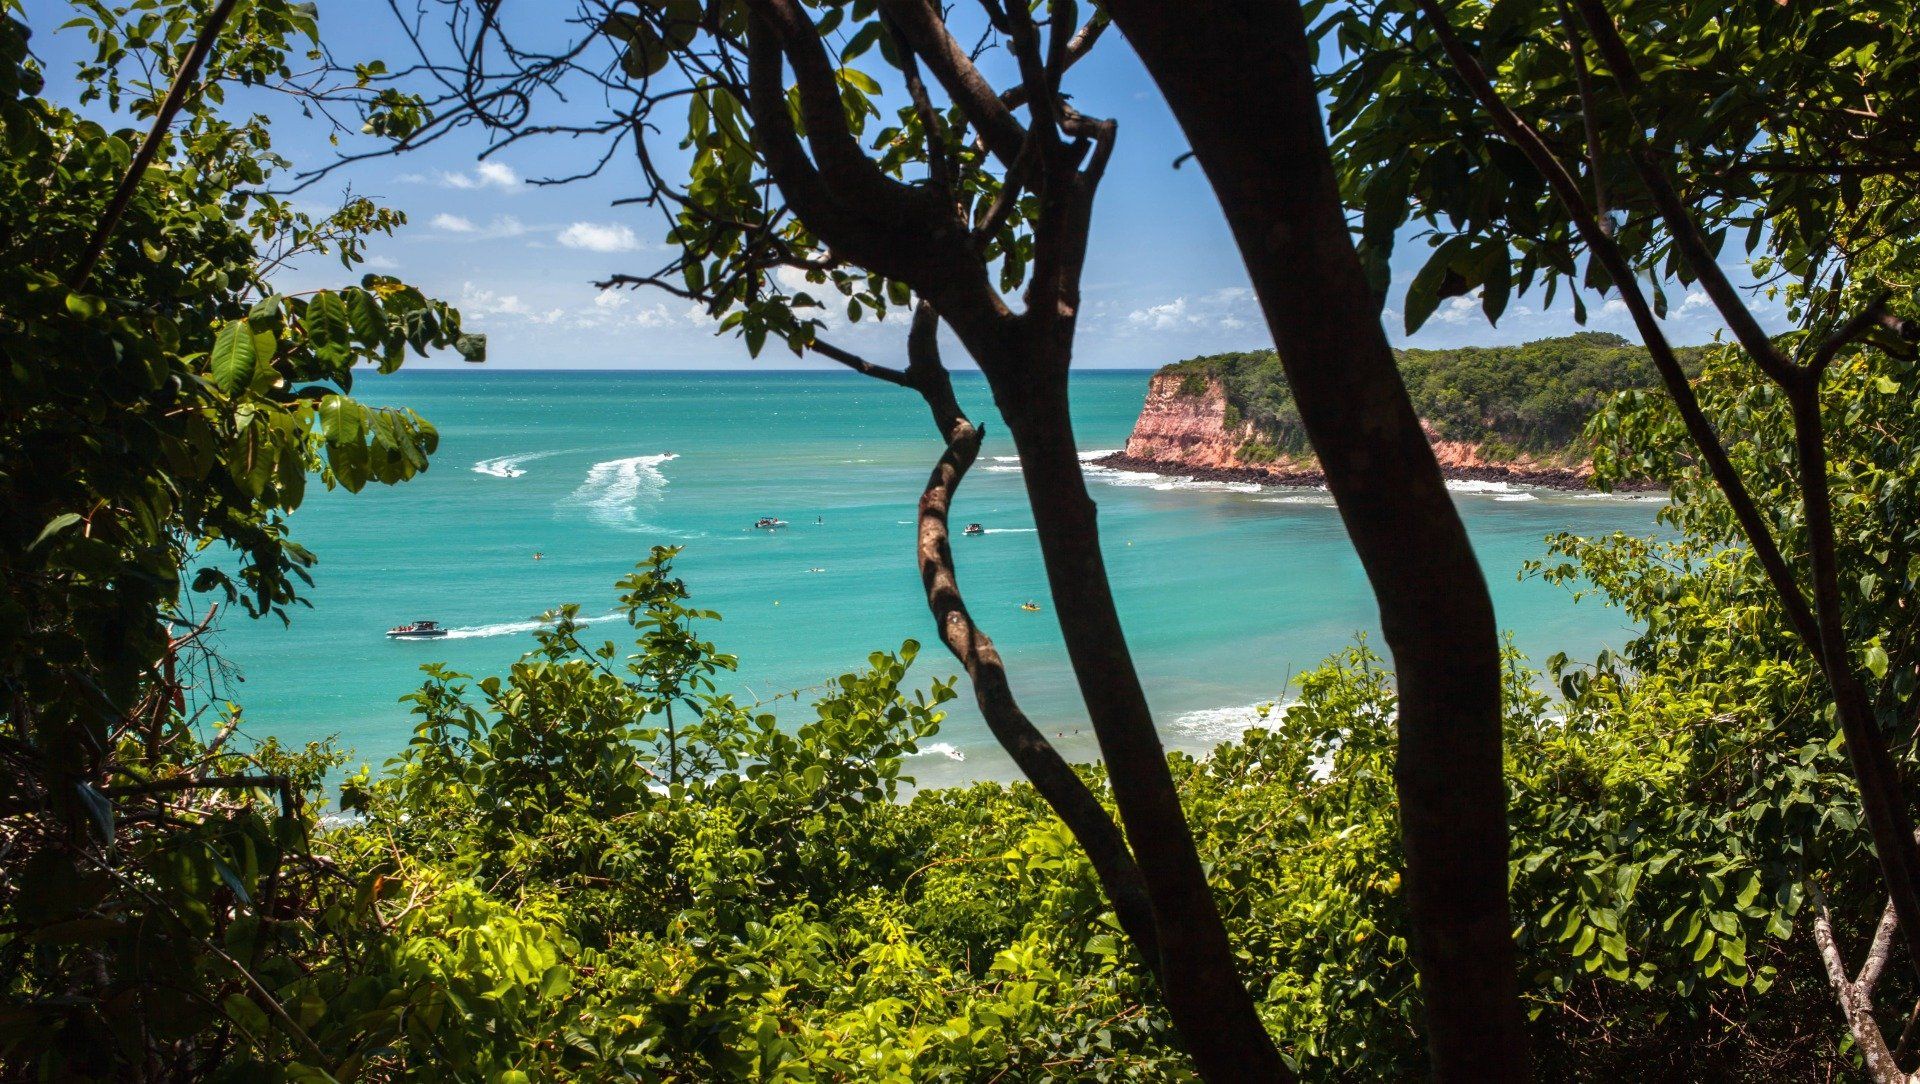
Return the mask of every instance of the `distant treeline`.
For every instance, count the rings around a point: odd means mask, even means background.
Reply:
[[[1588,331],[1514,346],[1470,347],[1444,350],[1410,349],[1395,351],[1416,409],[1448,439],[1480,442],[1494,453],[1525,453],[1551,458],[1575,454],[1584,424],[1613,392],[1653,385],[1654,374],[1645,350],[1614,333]],[[1207,378],[1220,380],[1227,394],[1230,426],[1248,418],[1258,425],[1276,453],[1303,454],[1309,450],[1276,352],[1269,350],[1198,356],[1166,367],[1162,372],[1186,375],[1188,394],[1202,394]],[[1678,351],[1689,372],[1697,371],[1703,347]]]

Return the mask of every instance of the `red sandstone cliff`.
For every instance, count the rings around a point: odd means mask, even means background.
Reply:
[[[1145,402],[1126,445],[1125,455],[1137,460],[1161,462],[1202,469],[1242,469],[1259,466],[1280,470],[1312,469],[1312,464],[1288,461],[1257,464],[1244,461],[1240,450],[1250,442],[1271,441],[1250,420],[1231,426],[1227,424],[1228,404],[1220,382],[1207,379],[1204,394],[1197,396],[1185,394],[1181,375],[1157,373],[1151,380]]]
[[[1229,426],[1229,405],[1220,382],[1207,378],[1202,394],[1188,394],[1192,378],[1166,372],[1152,377],[1145,402],[1123,453],[1103,461],[1109,465],[1191,475],[1290,484],[1320,484],[1319,470],[1310,456],[1264,458],[1265,450],[1276,446],[1274,435],[1262,432],[1252,421],[1238,420]],[[1425,427],[1437,459],[1447,477],[1569,488],[1585,488],[1592,471],[1591,463],[1564,464],[1544,461],[1525,454],[1508,458],[1491,457],[1478,442],[1442,439],[1431,425]]]

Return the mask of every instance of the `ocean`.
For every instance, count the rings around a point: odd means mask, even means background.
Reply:
[[[815,687],[912,637],[925,645],[915,670],[922,681],[959,671],[934,638],[914,562],[916,498],[940,449],[924,408],[914,394],[849,373],[426,371],[362,378],[355,390],[364,400],[412,407],[438,426],[442,443],[427,473],[399,487],[325,493],[317,484],[291,522],[293,536],[318,554],[310,609],[295,609],[290,624],[222,615],[214,642],[227,665],[220,693],[245,707],[245,734],[299,743],[330,737],[376,767],[406,745],[412,725],[399,697],[420,684],[419,666],[434,660],[477,675],[501,672],[530,646],[534,616],[567,601],[593,617],[613,611],[613,584],[657,543],[684,546],[678,565],[697,605],[723,613],[710,638],[741,661],[730,691],[752,700]],[[1372,595],[1326,495],[1090,468],[1111,577],[1135,656],[1167,745],[1201,752],[1247,726],[1255,705],[1285,697],[1289,679],[1365,634],[1379,644]],[[989,427],[986,448],[955,500],[954,523],[982,522],[985,535],[954,538],[958,574],[973,613],[1004,652],[1014,690],[1029,714],[1075,760],[1097,755],[1053,616],[1018,465],[980,376],[955,374],[962,405]],[[1535,660],[1559,650],[1581,659],[1634,633],[1624,613],[1517,574],[1552,531],[1655,533],[1658,503],[1464,483],[1456,496],[1489,580],[1502,627]],[[922,787],[1014,775],[962,686],[940,734],[910,767]],[[1079,373],[1073,399],[1077,439],[1085,454],[1121,448],[1146,393],[1147,371]],[[390,641],[386,628],[425,617],[454,629],[445,640]],[[796,726],[810,716],[805,694],[774,709]],[[789,521],[777,532],[753,529],[761,515]],[[591,630],[619,640],[625,626],[613,620]]]

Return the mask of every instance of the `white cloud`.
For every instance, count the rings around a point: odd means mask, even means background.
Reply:
[[[400,266],[398,262],[388,257],[380,255],[373,255],[366,258],[363,265],[374,270],[396,270]]]
[[[1183,296],[1169,302],[1130,312],[1126,318],[1130,325],[1151,330],[1169,330],[1190,321],[1187,299]]]
[[[1257,303],[1251,289],[1244,287],[1225,287],[1194,298],[1183,295],[1168,302],[1129,311],[1125,317],[1125,326],[1131,330],[1158,332],[1192,328],[1239,331],[1258,325]]]
[[[509,192],[520,191],[522,181],[514,169],[502,162],[489,161],[480,163],[470,172],[438,171],[431,176],[415,172],[404,173],[396,176],[398,182],[412,184],[435,184],[441,187],[462,190],[493,188]]]
[[[494,216],[483,228],[465,217],[448,213],[439,213],[430,220],[431,225],[442,232],[456,234],[477,239],[494,239],[520,236],[527,232],[527,227],[516,217],[509,215]]]
[[[456,307],[466,316],[528,315],[530,310],[516,294],[499,294],[493,291],[477,287],[471,282],[464,282]]]
[[[476,166],[474,177],[479,183],[506,189],[516,188],[520,183],[520,179],[511,167],[502,162],[483,162]]]
[[[601,291],[594,297],[594,304],[596,308],[609,311],[616,310],[632,303],[630,294],[609,288]]]
[[[1474,318],[1481,310],[1480,290],[1476,290],[1467,295],[1457,296],[1446,300],[1435,312],[1433,319],[1447,324],[1463,324]]]
[[[641,246],[640,241],[631,229],[623,224],[603,224],[587,222],[574,222],[559,232],[557,239],[561,245],[568,247],[606,253],[638,250]]]

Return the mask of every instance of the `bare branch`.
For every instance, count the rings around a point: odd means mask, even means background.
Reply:
[[[1005,164],[1010,166],[1019,155],[1027,131],[958,44],[928,0],[881,0],[880,6],[900,30],[974,128],[978,130],[988,149]]]
[[[1839,352],[1858,340],[1874,327],[1881,326],[1890,295],[1882,292],[1839,328],[1822,340],[1805,366],[1807,374],[1815,381],[1828,368]]]
[[[1637,148],[1629,155],[1682,257],[1744,349],[1770,378],[1784,385],[1794,379],[1791,361],[1775,346],[1718,263],[1662,167],[1645,148]]]
[[[1819,885],[1809,882],[1814,905],[1813,935],[1817,949],[1841,1008],[1843,1018],[1866,1065],[1868,1076],[1876,1084],[1910,1084],[1909,1078],[1899,1068],[1875,1019],[1869,992],[1848,980],[1844,955],[1837,944],[1826,899]]]
[[[760,20],[777,33],[800,94],[801,111],[806,127],[806,138],[824,178],[836,189],[844,191],[853,205],[866,207],[870,215],[893,215],[908,202],[911,189],[883,173],[865,152],[849,127],[836,74],[813,20],[791,0],[752,0],[751,7]],[[782,94],[777,104],[784,109],[786,100]]]
[[[1892,940],[1897,928],[1897,913],[1890,899],[1878,923],[1866,958],[1853,984],[1864,995],[1871,995],[1891,953]]]
[[[907,372],[872,363],[859,356],[820,339],[816,338],[810,345],[810,349],[859,373],[902,387],[912,387],[913,383]]]

